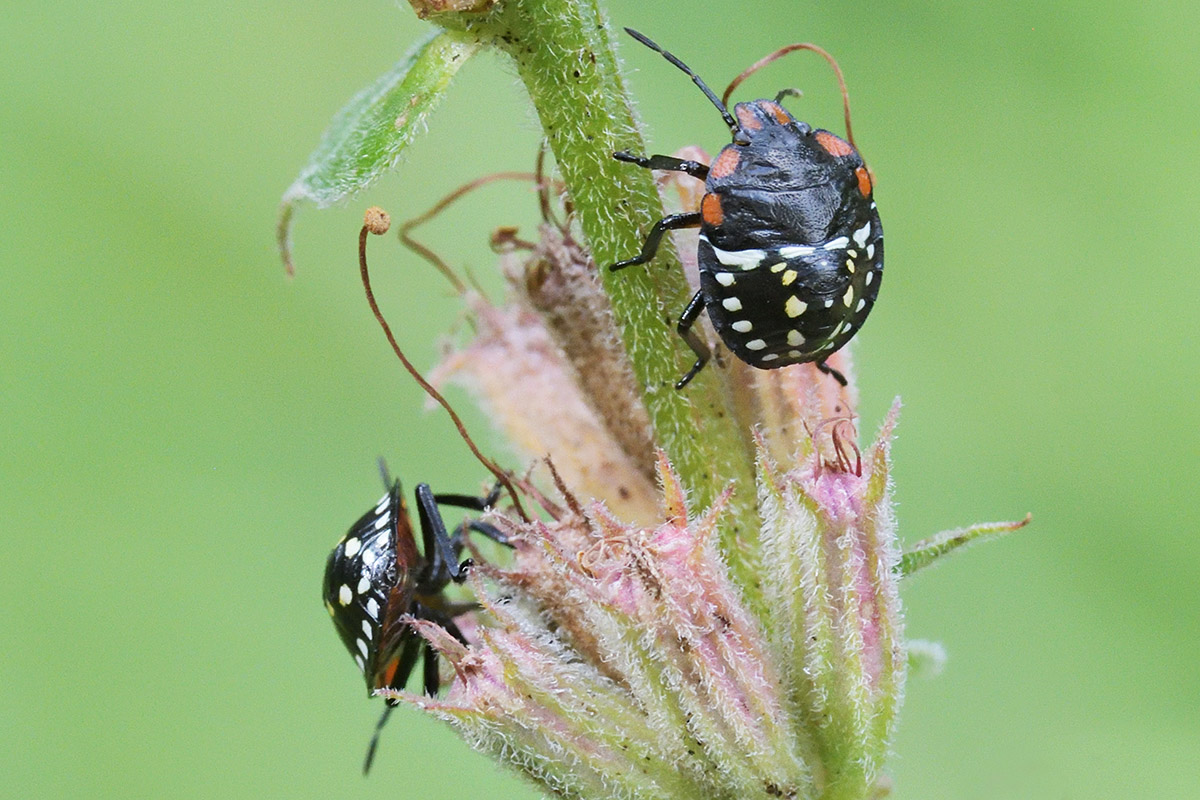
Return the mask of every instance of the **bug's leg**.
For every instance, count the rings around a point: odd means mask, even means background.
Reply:
[[[381,733],[389,718],[396,706],[390,703],[385,705],[384,709],[376,725],[368,746],[364,760],[362,772],[365,777],[368,774],[372,764]]]
[[[449,539],[457,557],[461,555],[464,548],[467,531],[473,531],[481,534],[501,545],[512,547],[507,534],[488,523],[476,520],[465,520],[459,524]]]
[[[434,495],[427,483],[417,484],[415,492],[422,536],[423,550],[428,565],[417,581],[417,592],[424,594],[436,593],[450,581],[460,582],[465,579],[466,570],[464,564],[459,564],[453,543],[448,534]]]
[[[697,357],[696,361],[686,374],[675,383],[675,390],[682,390],[695,376],[711,358],[711,351],[707,345],[693,327],[704,307],[703,293],[698,291],[691,299],[681,316],[677,324],[677,332],[687,343]]]
[[[420,654],[422,641],[410,631],[406,631],[392,682],[385,687],[400,690],[404,688]],[[382,730],[398,701],[389,699],[372,735],[364,760],[363,771],[364,776],[368,773],[371,766]]]
[[[847,380],[841,372],[827,364],[824,359],[815,363],[818,370],[832,377],[844,388],[847,384]]]
[[[613,153],[614,158],[620,161],[634,164],[647,169],[683,172],[695,178],[702,180],[706,180],[710,167],[693,160],[683,160],[670,156],[663,155],[637,156],[628,151],[618,151]]]
[[[659,220],[652,228],[645,241],[641,252],[637,257],[616,263],[610,266],[610,270],[615,271],[629,266],[646,263],[654,257],[664,233],[668,230],[672,230],[691,227],[699,227],[702,223],[701,214],[697,212],[670,215]]]
[[[436,695],[440,686],[440,679],[438,665],[438,653],[427,641],[423,647],[424,662],[423,667],[423,689],[425,694],[432,697]]]
[[[478,511],[484,511],[493,506],[498,500],[502,492],[502,484],[498,481],[486,496],[482,497],[472,495],[439,493],[434,496],[435,501],[441,505],[448,505]]]
[[[502,492],[502,484],[497,482],[485,497],[457,494],[437,494],[433,496],[438,505],[448,505],[478,511],[484,511],[494,506]],[[508,545],[508,536],[488,523],[474,520],[461,523],[450,538],[451,544],[456,554],[461,553],[464,536],[467,530],[473,530],[501,544]]]

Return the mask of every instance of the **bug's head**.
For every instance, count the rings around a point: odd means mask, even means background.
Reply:
[[[399,482],[395,482],[376,505],[354,524],[329,555],[323,583],[324,603],[340,638],[363,674],[369,693],[390,683],[397,671],[398,650],[407,628],[397,621],[412,602],[414,578],[423,563],[417,551]]]
[[[734,108],[734,114],[739,126],[735,138],[736,142],[739,133],[747,143],[781,135],[806,136],[812,131],[807,124],[797,120],[777,102],[770,100],[755,100],[757,101],[738,103]]]

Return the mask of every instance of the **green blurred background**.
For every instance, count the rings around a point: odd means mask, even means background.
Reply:
[[[285,280],[272,241],[278,199],[343,101],[388,68],[423,27],[404,6],[372,2],[13,4],[0,27],[0,516],[5,520],[0,717],[0,795],[19,797],[314,797],[358,795],[531,798],[534,792],[414,712],[393,719],[368,784],[357,771],[376,711],[320,606],[318,584],[328,548],[380,492],[374,459],[384,454],[398,473],[452,492],[476,487],[482,476],[441,414],[428,413],[368,315],[354,267],[362,208],[377,202],[404,219],[460,183],[492,170],[530,168],[539,134],[510,67],[489,56],[470,64],[397,174],[343,210],[299,214],[296,280]],[[1193,2],[698,3],[611,1],[613,20],[648,32],[720,86],[751,61],[788,41],[815,40],[839,56],[853,94],[858,142],[876,172],[888,243],[888,282],[857,349],[868,431],[897,393],[906,401],[895,458],[900,524],[908,541],[963,523],[1036,514],[1031,529],[921,576],[905,590],[910,635],[943,641],[951,657],[941,678],[911,682],[892,767],[899,798],[1179,798],[1200,796],[1200,544],[1197,533],[1198,173],[1200,166],[1200,6]],[[622,47],[656,152],[696,142],[715,152],[727,135],[701,94],[667,64],[625,40]],[[453,326],[458,307],[437,275],[393,244],[375,243],[376,287],[410,351],[424,367],[435,359],[428,332]],[[523,186],[488,188],[444,217],[425,238],[497,287],[485,236],[498,224],[534,225],[536,204]],[[800,117],[840,129],[831,77],[817,58],[796,55],[753,80],[746,96],[801,85]]]

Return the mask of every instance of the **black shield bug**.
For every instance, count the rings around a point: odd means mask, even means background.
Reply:
[[[473,608],[474,604],[450,601],[442,592],[447,585],[464,581],[470,561],[459,562],[467,530],[474,530],[501,543],[508,542],[504,534],[492,526],[476,520],[468,520],[449,536],[437,505],[447,505],[482,511],[494,504],[500,493],[499,485],[486,497],[432,493],[428,484],[418,484],[415,491],[423,551],[419,553],[399,481],[391,482],[385,474],[386,495],[354,524],[336,546],[327,560],[322,592],[325,606],[339,635],[364,676],[369,695],[381,689],[403,690],[420,656],[424,654],[423,689],[433,696],[439,688],[437,655],[402,619],[405,615],[436,622],[461,641],[465,639],[452,618]],[[364,773],[369,770],[380,732],[396,702],[390,699],[372,737],[364,764]]]
[[[824,361],[853,337],[872,309],[880,287],[883,265],[882,227],[872,196],[872,177],[853,143],[797,120],[779,104],[786,90],[773,99],[736,104],[734,114],[685,63],[640,33],[626,27],[629,34],[688,74],[720,112],[734,137],[710,166],[662,155],[638,156],[622,150],[613,157],[649,169],[681,171],[706,182],[700,211],[670,215],[653,225],[639,256],[611,265],[612,271],[651,260],[666,230],[700,227],[698,258],[700,287],[680,317],[676,329],[698,358],[676,385],[681,390],[710,359],[709,347],[692,327],[705,308],[716,332],[735,355],[756,368],[771,369],[810,361],[844,385],[846,379]]]

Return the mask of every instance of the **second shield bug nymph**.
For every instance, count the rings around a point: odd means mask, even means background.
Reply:
[[[670,215],[654,224],[638,256],[612,265],[613,270],[651,261],[666,230],[700,227],[698,254],[700,287],[680,317],[676,330],[696,354],[695,364],[675,385],[681,390],[710,359],[709,347],[692,326],[705,309],[718,335],[737,357],[756,368],[771,369],[810,361],[845,385],[845,378],[824,361],[852,338],[870,313],[880,289],[883,266],[883,232],[873,196],[872,178],[858,150],[849,141],[795,119],[780,103],[787,90],[774,98],[736,104],[733,113],[689,67],[642,34],[627,28],[626,32],[688,74],[720,112],[734,138],[709,166],[664,155],[638,156],[625,151],[614,153],[615,158],[649,169],[681,171],[706,182],[700,211]]]
[[[468,529],[507,544],[504,534],[489,524],[471,519],[459,526],[453,535],[448,534],[438,504],[482,511],[492,506],[499,497],[499,485],[486,497],[433,493],[427,484],[418,484],[415,491],[423,551],[419,551],[399,481],[392,482],[385,475],[386,493],[373,509],[362,516],[339,542],[328,557],[322,591],[325,606],[342,641],[363,674],[369,695],[381,689],[403,690],[420,657],[424,656],[422,680],[425,693],[433,696],[439,688],[437,654],[402,618],[408,616],[435,622],[461,641],[466,641],[452,618],[475,608],[474,604],[452,601],[442,593],[449,583],[465,581],[469,561],[459,562]],[[369,769],[379,732],[396,702],[390,699],[369,746],[363,772]]]

